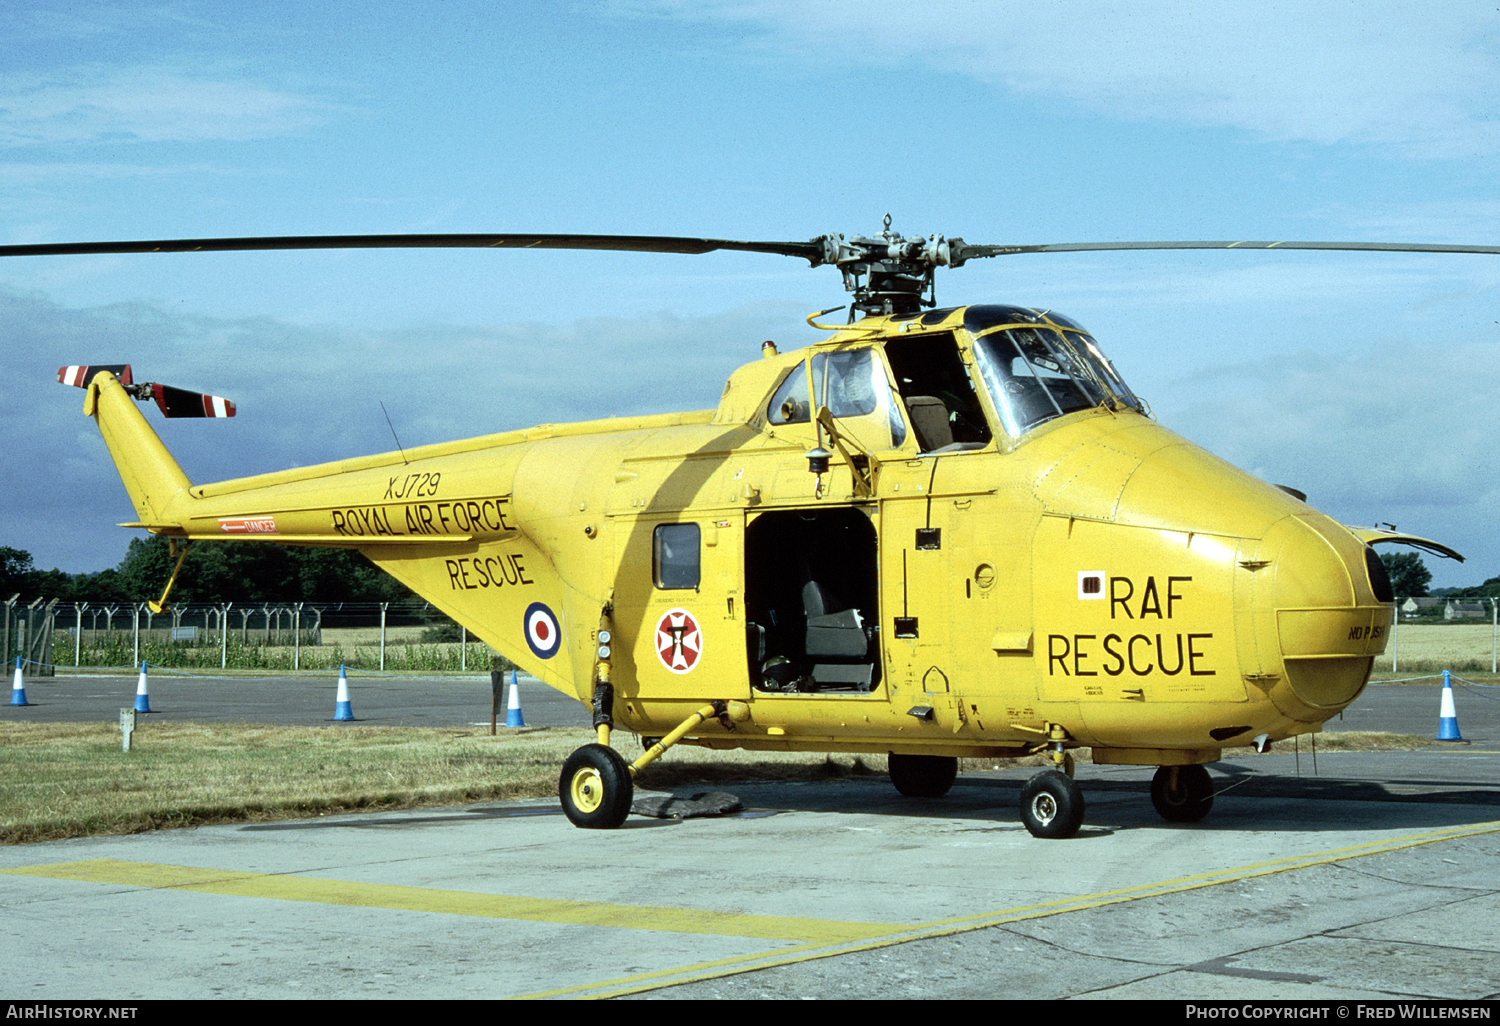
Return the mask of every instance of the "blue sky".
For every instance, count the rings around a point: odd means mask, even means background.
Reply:
[[[1500,243],[1500,11],[1469,3],[1183,4],[621,0],[585,3],[42,3],[13,0],[0,10],[0,242],[196,236],[443,231],[593,232],[800,240],[830,231],[873,234],[888,211],[897,230],[988,243],[1240,238]],[[194,480],[216,479],[392,448],[382,402],[406,446],[544,422],[712,406],[726,374],[774,337],[786,348],[811,340],[803,316],[845,300],[836,273],[768,256],[407,251],[9,259],[0,263],[1,421],[11,487],[0,501],[0,543],[31,550],[39,566],[99,570],[123,556],[131,511],[92,425],[52,376],[59,364],[132,361],[139,375],[235,398],[234,422],[155,422]],[[1437,585],[1476,583],[1500,572],[1500,464],[1493,402],[1500,389],[1500,257],[1197,252],[1000,257],[939,275],[939,302],[1008,302],[1059,309],[1088,326],[1163,423],[1266,479],[1303,488],[1316,506],[1348,523],[1392,522],[1466,552],[1466,565],[1428,558]]]

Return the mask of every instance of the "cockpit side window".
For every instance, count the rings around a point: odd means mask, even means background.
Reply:
[[[930,334],[913,334],[887,341],[885,349],[922,452],[981,447],[991,439],[991,432],[978,397],[960,354],[955,336],[950,332]]]
[[[774,425],[810,422],[811,417],[810,396],[808,385],[808,376],[805,363],[799,363],[775,392],[767,408],[767,422]]]
[[[826,406],[842,427],[866,447],[877,450],[901,447],[905,443],[907,429],[893,396],[885,367],[874,348],[864,348],[817,353],[810,360],[796,366],[776,390],[766,408],[767,423],[771,425],[810,423],[817,408]]]

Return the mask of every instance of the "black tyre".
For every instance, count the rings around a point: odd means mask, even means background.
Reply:
[[[891,753],[888,759],[888,770],[892,783],[900,793],[908,797],[923,798],[941,797],[949,791],[955,781],[957,773],[957,757],[906,755]]]
[[[1151,792],[1152,802],[1159,814],[1169,822],[1198,822],[1207,815],[1213,805],[1213,784],[1207,771],[1202,765],[1160,766],[1152,779]]]
[[[596,743],[587,745],[575,751],[564,763],[559,781],[559,794],[565,814],[574,825],[582,828],[611,829],[619,827],[629,815],[633,798],[633,782],[628,766],[622,757],[610,747]]]
[[[1074,781],[1058,770],[1047,770],[1034,775],[1022,789],[1020,808],[1022,821],[1032,835],[1039,838],[1060,839],[1070,837],[1077,833],[1083,822],[1085,805],[1082,793]]]

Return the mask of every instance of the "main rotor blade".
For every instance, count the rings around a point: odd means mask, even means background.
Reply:
[[[353,235],[250,237],[14,245],[0,246],[0,256],[22,256],[332,249],[429,248],[516,248],[654,252],[700,254],[721,249],[804,257],[815,265],[822,260],[823,248],[818,242],[753,242],[682,237],[562,234],[401,234],[393,235]]]
[[[1257,241],[1166,241],[1162,242],[1131,242],[1019,245],[975,245],[964,243],[958,255],[959,261],[975,258],[1034,253],[1136,250],[1256,249],[1457,253],[1500,254],[1500,246],[1409,243]]]

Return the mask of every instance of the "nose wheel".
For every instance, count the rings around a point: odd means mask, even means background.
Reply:
[[[1033,836],[1040,838],[1061,839],[1075,835],[1081,826],[1084,817],[1085,805],[1082,793],[1075,782],[1060,770],[1047,770],[1034,775],[1022,789],[1020,805],[1022,822]]]

